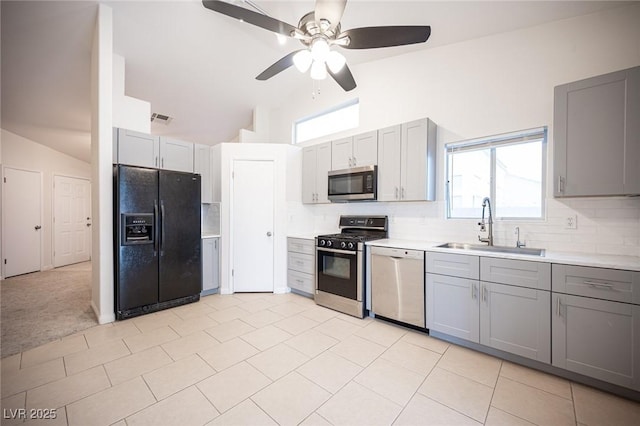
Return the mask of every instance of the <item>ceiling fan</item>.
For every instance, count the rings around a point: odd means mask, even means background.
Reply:
[[[327,72],[346,92],[356,88],[356,83],[343,55],[335,50],[331,50],[332,45],[348,49],[365,49],[399,46],[426,42],[430,35],[430,26],[399,26],[365,27],[342,31],[340,23],[347,0],[316,0],[314,11],[308,13],[301,18],[297,27],[260,13],[222,1],[210,0],[203,0],[203,4],[206,8],[282,35],[300,40],[305,48],[290,53],[273,64],[255,78],[259,80],[266,80],[294,65],[302,72],[309,70],[312,78],[318,80],[326,78]]]

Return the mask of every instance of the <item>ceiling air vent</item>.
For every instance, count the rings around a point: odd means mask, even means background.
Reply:
[[[163,124],[167,125],[171,122],[173,118],[166,115],[161,114],[157,113],[152,113],[151,118],[151,122],[155,122],[159,124]]]

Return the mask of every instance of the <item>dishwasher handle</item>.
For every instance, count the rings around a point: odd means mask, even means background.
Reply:
[[[409,259],[424,260],[424,251],[407,249],[395,248],[373,246],[371,248],[371,255],[374,256],[376,255],[388,257],[396,259]]]

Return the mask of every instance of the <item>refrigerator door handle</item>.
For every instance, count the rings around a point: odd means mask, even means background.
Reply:
[[[158,226],[159,222],[158,209],[158,204],[157,200],[154,200],[154,211],[155,225],[154,246],[154,257],[157,256],[159,242],[158,241],[159,230]]]
[[[164,256],[165,233],[165,209],[163,200],[160,201],[161,211],[161,241],[160,252],[160,256]]]

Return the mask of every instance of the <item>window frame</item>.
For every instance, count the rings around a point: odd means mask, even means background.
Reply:
[[[337,105],[317,113],[300,118],[294,121],[292,127],[292,145],[298,145],[319,138],[344,131],[353,129],[359,127],[359,98],[354,98],[346,102]],[[321,134],[313,138],[307,139],[303,141],[298,141],[298,125],[326,116],[351,107],[355,105],[358,105],[358,122],[352,127],[344,128],[332,133]]]
[[[496,196],[496,149],[500,147],[519,145],[541,140],[541,193],[540,216],[515,217],[507,216],[494,216],[493,220],[510,221],[542,221],[546,219],[547,166],[548,126],[540,127],[475,139],[447,143],[444,150],[445,172],[444,180],[445,188],[445,218],[454,220],[459,219],[478,219],[474,217],[451,217],[451,183],[449,155],[458,152],[490,149],[489,182],[489,196],[492,202],[492,211],[499,211]]]

